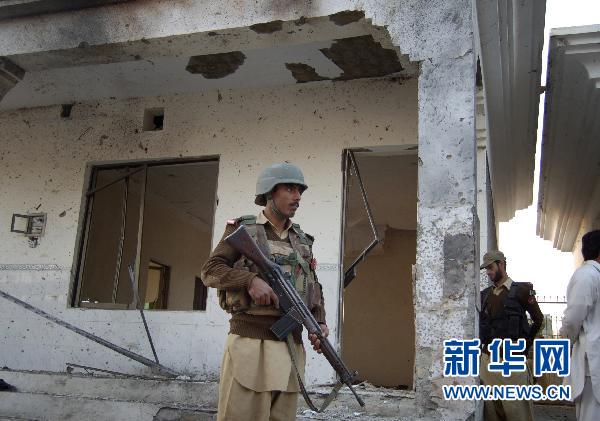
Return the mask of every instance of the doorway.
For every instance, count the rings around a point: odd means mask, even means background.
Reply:
[[[375,385],[403,389],[412,389],[415,352],[415,331],[412,269],[416,259],[416,223],[418,159],[416,147],[399,146],[344,151],[344,179],[343,250],[343,281],[341,331],[342,354],[345,362],[359,373],[357,380],[366,381]]]

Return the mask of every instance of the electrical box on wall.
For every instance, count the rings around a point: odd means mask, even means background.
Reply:
[[[11,224],[11,232],[23,234],[24,236],[28,237],[30,247],[36,247],[40,238],[44,235],[46,223],[47,215],[46,213],[36,213],[34,214],[13,214]]]

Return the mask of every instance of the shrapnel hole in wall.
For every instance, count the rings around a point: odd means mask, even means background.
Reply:
[[[61,110],[60,117],[63,118],[70,118],[73,105],[74,104],[62,104],[61,106]]]
[[[143,122],[143,131],[156,131],[163,130],[164,122],[164,108],[160,107],[161,108],[149,108],[145,109],[144,113]]]

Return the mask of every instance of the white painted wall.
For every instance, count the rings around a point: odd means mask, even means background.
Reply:
[[[256,176],[263,167],[275,161],[289,160],[303,167],[309,188],[304,195],[296,220],[306,232],[316,236],[314,253],[320,263],[317,273],[324,286],[328,323],[336,334],[342,176],[340,163],[342,150],[346,147],[417,144],[417,81],[377,81],[327,82],[257,90],[209,92],[204,94],[101,102],[75,105],[70,119],[60,119],[58,106],[0,112],[0,179],[0,226],[4,233],[0,248],[0,288],[78,326],[146,356],[151,355],[138,314],[134,311],[75,309],[66,307],[84,189],[87,163],[219,155],[218,204],[213,235],[213,246],[220,239],[227,219],[260,211],[252,202]],[[0,322],[0,365],[13,368],[61,371],[70,362],[135,373],[144,372],[143,366],[74,334],[4,300],[0,300],[0,312],[5,315]],[[217,376],[229,318],[218,306],[214,290],[210,291],[207,312],[148,312],[147,317],[161,363],[187,373],[212,377]],[[47,234],[36,249],[29,248],[23,236],[7,233],[12,214],[30,211],[48,212]],[[141,131],[144,107],[165,107],[164,131],[158,132]],[[308,382],[330,381],[332,373],[324,359],[309,351]],[[19,265],[41,265],[26,268]]]

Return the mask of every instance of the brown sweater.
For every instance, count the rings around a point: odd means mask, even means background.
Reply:
[[[204,264],[201,271],[201,279],[206,286],[224,290],[245,289],[256,274],[245,270],[234,269],[233,265],[241,256],[234,248],[225,242],[224,238],[230,234],[239,226],[235,224],[227,224],[223,237]],[[261,316],[237,313],[230,318],[230,332],[241,336],[259,339],[278,340],[276,336],[270,331],[270,326],[277,321],[278,317],[274,316]],[[312,309],[312,314],[319,323],[325,324],[325,316],[324,301],[321,299],[321,304]],[[267,238],[274,241],[285,241],[289,242],[289,239],[281,240],[269,223],[264,225]],[[301,335],[302,329],[292,332],[296,343],[302,343]]]
[[[533,322],[530,329],[529,337],[525,338],[527,342],[527,349],[529,349],[532,344],[534,339],[542,325],[544,318],[543,314],[540,309],[534,295],[530,295],[531,288],[529,283],[520,283],[517,292],[517,298],[520,304],[530,316]],[[505,298],[509,291],[506,287],[503,287],[500,293],[497,295],[492,291],[490,291],[487,301],[486,311],[492,316],[496,315],[503,311],[503,303]],[[487,354],[487,345],[484,350]]]

